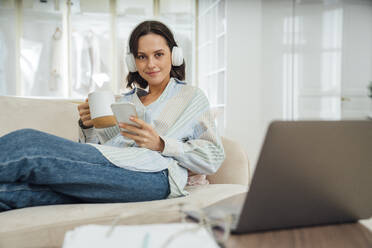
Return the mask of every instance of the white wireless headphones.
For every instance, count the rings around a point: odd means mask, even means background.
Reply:
[[[172,49],[172,65],[175,66],[181,66],[183,63],[183,51],[181,47],[175,46]],[[128,69],[132,73],[137,71],[134,55],[130,52],[129,46],[128,44],[127,50],[127,54],[125,58]]]

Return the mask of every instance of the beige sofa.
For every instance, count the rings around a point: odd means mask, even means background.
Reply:
[[[90,223],[103,224],[111,224],[115,218],[120,219],[119,224],[138,224],[163,223],[180,220],[180,204],[189,204],[199,207],[203,207],[230,196],[246,191],[249,183],[249,165],[246,154],[240,145],[233,141],[223,138],[226,155],[226,159],[217,173],[208,177],[211,184],[200,186],[192,186],[187,188],[191,195],[181,198],[135,203],[97,204],[82,204],[33,207],[9,211],[0,213],[0,247],[61,247],[65,232],[77,226]],[[32,99],[4,96],[0,96],[0,136],[15,130],[23,128],[34,128],[72,140],[77,140],[78,134],[77,119],[78,121],[77,104],[72,101],[45,99]]]

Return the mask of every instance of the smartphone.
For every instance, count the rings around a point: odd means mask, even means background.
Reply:
[[[127,102],[117,102],[119,103],[115,103],[111,104],[111,108],[115,116],[118,123],[121,122],[130,124],[139,127],[139,125],[134,122],[130,121],[129,117],[133,116],[138,117],[135,106],[133,103]],[[121,131],[127,131],[125,129]]]

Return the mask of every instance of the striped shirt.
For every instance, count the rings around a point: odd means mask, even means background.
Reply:
[[[215,125],[214,119],[210,111],[209,103],[205,95],[199,88],[187,85],[182,81],[172,78],[159,98],[147,106],[142,105],[140,97],[148,93],[137,87],[122,96],[119,102],[132,102],[136,107],[138,117],[151,125],[163,140],[165,145],[162,153],[145,148],[138,147],[134,141],[121,135],[118,126],[98,129],[94,128],[88,129],[81,129],[80,136],[80,141],[94,146],[110,161],[117,166],[131,170],[139,171],[152,172],[168,169],[169,173],[170,194],[169,198],[181,196],[189,194],[184,189],[187,182],[187,169],[198,174],[214,174],[222,163],[225,157],[223,147]]]

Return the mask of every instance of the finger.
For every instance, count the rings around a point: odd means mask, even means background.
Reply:
[[[91,115],[89,114],[87,115],[85,115],[81,116],[81,119],[84,123],[84,121],[88,121],[91,120]]]
[[[86,120],[88,121],[83,121],[83,125],[88,127],[92,127],[93,125],[93,121],[91,120]]]
[[[126,137],[135,141],[137,144],[138,145],[142,147],[145,147],[149,140],[148,138],[138,135],[123,131],[121,131],[121,134]]]
[[[135,133],[139,135],[143,135],[145,134],[143,130],[140,128],[136,126],[130,124],[124,123],[120,122],[122,123],[119,123],[119,127],[127,130],[131,132]]]
[[[130,133],[123,131],[121,131],[121,134],[126,137],[133,140],[138,144],[141,144],[145,142],[147,140],[143,138],[138,135]]]
[[[89,104],[87,103],[83,103],[78,105],[78,110],[87,109],[89,109]]]
[[[134,116],[132,116],[131,115],[130,120],[136,123],[140,126],[142,127],[140,128],[147,128],[152,127],[144,121]]]
[[[83,109],[79,111],[80,116],[85,115],[86,115],[90,114],[90,110],[88,109]]]

